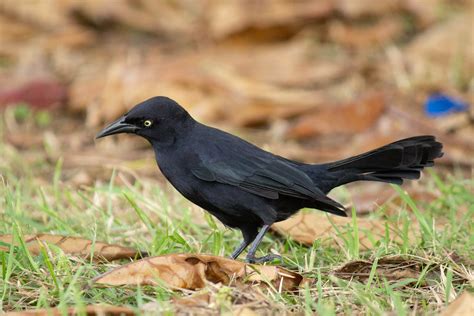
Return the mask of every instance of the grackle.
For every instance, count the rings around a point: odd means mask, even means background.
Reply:
[[[290,160],[266,151],[236,136],[200,123],[193,119],[184,108],[170,98],[160,96],[151,98],[137,105],[127,113],[101,131],[95,138],[121,133],[132,133],[143,137],[149,141],[153,147],[158,165],[163,174],[183,196],[212,214],[228,227],[240,229],[243,235],[243,241],[232,254],[230,258],[235,259],[252,243],[245,261],[253,263],[269,261],[280,257],[272,254],[261,257],[255,257],[257,248],[265,234],[273,223],[285,220],[302,208],[313,208],[340,216],[347,216],[343,206],[325,195],[334,188],[355,181],[377,181],[401,185],[404,179],[419,179],[422,168],[433,166],[435,159],[442,156],[442,144],[436,141],[434,136],[418,136],[400,140],[362,154],[334,162],[319,164],[308,164]]]

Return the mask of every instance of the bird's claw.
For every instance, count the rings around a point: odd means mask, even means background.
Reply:
[[[279,255],[273,254],[269,254],[262,257],[257,257],[253,256],[251,257],[247,257],[245,261],[252,264],[255,263],[262,263],[270,261],[277,259],[281,261],[282,259],[283,258]]]

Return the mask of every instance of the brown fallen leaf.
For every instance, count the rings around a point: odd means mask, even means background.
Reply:
[[[227,60],[221,61],[227,65],[231,65],[240,75],[252,79],[257,82],[263,82],[285,88],[302,88],[311,89],[320,88],[345,79],[348,72],[356,71],[357,63],[352,61],[350,57],[341,52],[335,53],[326,59],[321,57],[322,51],[315,48],[314,37],[312,34],[304,34],[290,41],[286,41],[282,43],[265,45],[236,47],[232,49],[222,48],[220,55],[227,56]]]
[[[18,83],[14,85],[8,85],[0,89],[0,107],[20,103],[26,103],[31,106],[37,108],[50,108],[57,107],[63,104],[67,97],[67,90],[64,84],[53,78],[37,78],[35,79],[31,79],[26,82]]]
[[[14,146],[19,149],[30,149],[35,147],[39,147],[44,144],[43,143],[44,139],[43,140],[43,135],[39,134],[25,133],[21,131],[17,132],[19,133],[11,133],[7,134],[5,138],[6,142]]]
[[[185,297],[174,298],[173,301],[174,304],[179,306],[186,307],[198,307],[202,306],[204,307],[208,306],[211,298],[211,294],[209,293],[202,293],[194,295]]]
[[[404,27],[401,19],[393,18],[383,18],[370,25],[361,25],[347,24],[336,21],[330,24],[329,33],[332,42],[358,49],[365,49],[378,45],[384,45],[400,37],[404,31]]]
[[[3,58],[9,58],[7,57],[17,56],[19,50],[23,43],[19,43],[19,39],[30,38],[34,35],[34,29],[30,25],[26,25],[17,21],[13,18],[5,16],[0,14],[0,54],[2,54]]]
[[[253,310],[247,307],[242,307],[236,310],[234,315],[239,316],[256,316],[260,315],[260,314]]]
[[[471,23],[474,16],[474,10],[467,10],[428,29],[424,32],[418,34],[404,49],[402,53],[404,57],[405,61],[408,65],[410,80],[415,87],[429,85],[446,88],[446,87],[459,85],[459,80],[469,82],[474,73],[474,51],[472,48],[474,44],[474,39],[471,28],[467,26]],[[456,84],[452,78],[446,78],[446,74],[452,71],[453,61],[458,61],[460,65],[457,71]],[[443,46],[438,44],[443,42]]]
[[[272,39],[280,39],[295,33],[307,23],[323,19],[332,14],[334,10],[334,5],[333,1],[321,0],[316,3],[309,0],[301,0],[296,2],[290,1],[280,1],[265,0],[261,1],[213,1],[213,5],[209,7],[208,13],[209,31],[215,39],[239,40],[247,42],[253,39],[260,41]]]
[[[405,203],[398,193],[390,187],[383,183],[359,183],[348,186],[347,188],[351,196],[351,203],[356,209],[358,214],[369,214],[379,209],[381,205],[386,205],[388,208],[386,214],[391,214],[397,211],[399,206],[405,205]],[[408,183],[404,187],[404,189],[411,198],[419,203],[429,203],[434,201],[439,197],[440,193],[435,190],[429,189],[417,184],[409,185]]]
[[[341,0],[337,1],[337,8],[340,13],[344,16],[350,18],[356,18],[364,16],[369,16],[373,15],[377,16],[387,14],[393,14],[400,9],[401,5],[401,1],[397,0],[391,0],[379,1],[375,2],[370,0],[360,0],[356,1],[350,0]]]
[[[131,316],[136,314],[134,311],[127,307],[113,306],[90,305],[80,309],[76,308],[68,308],[67,315],[79,315],[77,314],[92,316],[96,315],[101,316]],[[63,311],[57,308],[52,308],[50,309],[44,309],[26,310],[15,312],[9,312],[2,315],[6,316],[57,316],[64,315]]]
[[[413,279],[418,279],[423,267],[423,263],[413,259],[408,259],[398,256],[392,256],[390,257],[384,257],[378,260],[376,270],[375,276],[389,280],[396,280],[412,278]],[[340,278],[349,280],[354,279],[362,282],[368,279],[370,275],[372,267],[374,263],[373,261],[362,260],[358,260],[347,263],[333,272],[333,274]]]
[[[446,309],[442,311],[441,316],[464,315],[474,315],[474,294],[466,291],[456,298]]]
[[[352,226],[352,218],[332,216],[328,219],[326,215],[319,212],[301,212],[284,221],[276,223],[271,229],[284,236],[288,236],[297,241],[305,245],[311,246],[315,240],[320,239],[325,243],[333,244],[339,242],[338,234],[334,226],[342,230],[344,226],[348,225]],[[385,222],[378,220],[374,220],[362,218],[358,218],[357,221],[360,246],[365,249],[370,249],[374,247],[374,243],[379,240],[385,238],[386,230]],[[388,226],[389,233],[391,240],[398,242],[403,242],[398,233],[396,227]],[[409,239],[413,240],[415,237],[413,229],[409,231]]]
[[[180,315],[220,315],[229,313],[233,315],[285,315],[286,306],[270,300],[257,288],[250,285],[231,287],[227,287],[221,284],[210,284],[207,288],[198,292],[194,292],[190,295],[172,298],[169,311],[163,307],[163,304],[158,302],[152,302],[145,304],[142,308],[142,312],[147,315],[150,314],[164,313],[168,311]]]
[[[449,4],[454,4],[448,0],[426,0],[422,1],[416,0],[406,0],[402,1],[404,9],[416,16],[416,21],[420,27],[425,28],[438,21],[442,19],[439,13],[440,8]]]
[[[151,285],[160,284],[160,280],[170,288],[194,290],[205,287],[207,282],[229,284],[233,281],[242,282],[271,282],[276,289],[287,291],[296,289],[303,280],[302,276],[294,272],[275,266],[248,265],[242,262],[216,256],[200,254],[171,254],[139,260],[116,268],[95,278],[93,283],[112,286],[135,285]]]
[[[383,95],[379,94],[372,94],[356,102],[340,106],[336,108],[332,107],[323,107],[318,111],[304,116],[296,122],[295,126],[289,130],[288,134],[289,138],[302,139],[322,135],[344,134],[346,135],[361,132],[371,127],[380,117],[383,113],[385,108],[385,103]]]
[[[146,256],[147,254],[132,248],[109,244],[102,242],[96,242],[78,237],[44,234],[38,234],[36,235],[25,235],[24,238],[25,243],[28,249],[32,254],[37,255],[41,252],[41,249],[47,247],[48,244],[52,244],[61,249],[66,253],[72,255],[86,258],[90,256],[93,250],[93,259],[98,260],[105,260],[110,261],[119,259],[132,258],[140,256]],[[0,235],[0,242],[12,244],[13,239],[13,235]],[[9,247],[0,245],[0,251],[8,251]]]
[[[208,69],[210,75],[223,86],[234,95],[239,97],[240,101],[236,101],[233,105],[227,104],[228,107],[234,107],[235,111],[238,111],[239,115],[229,115],[228,113],[226,118],[234,125],[241,126],[257,126],[276,119],[283,119],[297,116],[319,107],[324,104],[327,96],[320,91],[307,90],[299,88],[284,88],[270,84],[257,81],[239,74],[238,70],[220,65],[215,65]]]

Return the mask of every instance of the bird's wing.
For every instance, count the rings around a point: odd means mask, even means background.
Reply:
[[[236,186],[250,193],[270,199],[278,199],[280,195],[290,196],[301,199],[313,200],[319,206],[324,210],[328,210],[340,215],[345,214],[344,207],[335,201],[327,197],[313,182],[308,175],[294,165],[290,164],[287,160],[271,154],[265,155],[261,155],[254,153],[246,156],[245,151],[234,155],[220,158],[202,159],[199,165],[191,169],[193,175],[202,180],[210,182],[217,182]]]

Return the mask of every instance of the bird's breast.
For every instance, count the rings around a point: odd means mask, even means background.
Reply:
[[[165,177],[172,185],[172,186],[188,199],[194,192],[194,188],[199,186],[194,179],[185,156],[184,154],[167,155],[162,153],[157,153],[155,150],[157,164],[161,172]]]

